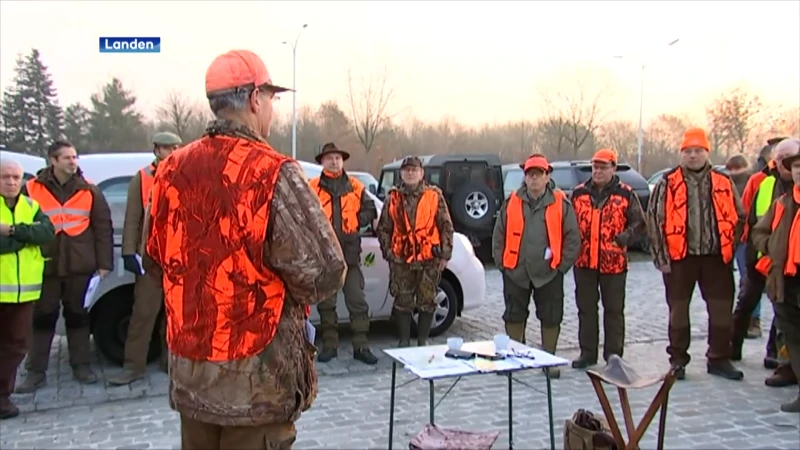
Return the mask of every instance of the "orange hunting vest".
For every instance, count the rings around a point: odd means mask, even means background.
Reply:
[[[771,229],[773,233],[778,226],[786,211],[786,207],[783,204],[784,197],[788,194],[784,194],[774,202],[774,209],[773,218],[771,224]],[[758,261],[755,268],[761,274],[766,277],[772,264],[772,259],[768,256],[762,256]],[[796,263],[789,257],[787,257],[783,273],[788,276],[795,276],[797,272]],[[798,245],[794,242],[790,242],[786,245]],[[795,195],[795,191],[799,189],[795,187],[792,195]],[[788,255],[792,255],[790,251]]]
[[[620,182],[612,191],[602,208],[598,209],[593,206],[591,192],[583,183],[574,189],[572,202],[576,213],[581,237],[581,249],[574,267],[596,269],[602,274],[618,274],[628,270],[627,248],[618,246],[614,241],[615,237],[624,232],[627,226],[627,213],[632,193],[632,187]]]
[[[342,234],[353,234],[359,232],[358,219],[357,215],[361,207],[361,201],[364,190],[364,186],[354,177],[348,177],[352,190],[339,197],[340,206]],[[320,177],[316,177],[309,182],[311,187],[320,199],[323,211],[330,222],[333,224],[333,218],[332,197],[327,191],[320,187]]]
[[[389,212],[394,224],[392,236],[392,250],[393,254],[408,263],[432,261],[435,257],[433,247],[442,245],[436,218],[438,211],[439,195],[437,191],[427,187],[422,194],[416,207],[415,222],[412,228],[406,209],[402,207],[404,200],[399,190],[395,189],[390,191],[389,204]]]
[[[284,307],[300,307],[284,304],[285,284],[264,262],[264,243],[269,225],[271,202],[281,166],[290,159],[278,153],[265,143],[218,135],[203,137],[158,164],[159,177],[152,186],[150,237],[146,245],[148,253],[163,269],[163,284],[167,316],[167,339],[170,352],[194,361],[233,361],[250,357],[264,350],[275,336]]]
[[[87,189],[80,189],[62,205],[46,186],[33,178],[26,183],[26,188],[29,196],[38,202],[43,212],[47,214],[54,226],[56,234],[63,233],[71,237],[77,236],[88,230],[93,202],[93,196],[91,191]]]
[[[153,184],[155,169],[155,165],[151,163],[151,164],[139,170],[141,181],[141,192],[142,202],[143,208],[146,208],[148,203],[149,199],[150,192]]]
[[[667,176],[666,197],[665,208],[666,214],[665,235],[670,260],[679,261],[687,257],[688,249],[687,231],[688,199],[686,185],[681,168],[677,168]],[[711,198],[716,219],[723,262],[727,264],[733,260],[735,229],[738,219],[732,183],[728,177],[711,169]]]
[[[512,269],[516,268],[519,259],[519,255],[525,224],[523,202],[515,191],[510,195],[506,211],[506,231],[503,258],[503,268]],[[545,209],[545,222],[549,244],[552,254],[550,267],[555,270],[561,262],[562,255],[563,233],[562,229],[563,217],[563,202],[566,197],[562,190],[553,190],[555,201]]]

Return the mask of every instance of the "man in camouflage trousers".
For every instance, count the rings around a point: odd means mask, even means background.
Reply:
[[[401,165],[402,184],[390,190],[378,223],[377,232],[383,256],[390,266],[390,292],[394,298],[394,315],[398,325],[399,345],[404,348],[410,346],[412,312],[419,310],[418,331],[418,346],[425,346],[429,335],[436,306],[435,299],[441,274],[452,254],[454,229],[444,197],[438,188],[423,181],[424,172],[421,159],[413,156],[404,159]]]
[[[373,202],[365,192],[363,184],[356,178],[348,175],[343,169],[343,165],[350,155],[345,151],[339,149],[331,142],[324,145],[315,159],[324,168],[320,176],[310,180],[311,187],[320,199],[323,211],[332,225],[342,249],[348,268],[343,289],[346,306],[350,315],[350,326],[353,333],[353,349],[354,359],[369,365],[377,364],[377,360],[368,347],[367,333],[369,329],[368,305],[364,293],[365,281],[360,266],[361,244],[360,229],[372,223],[377,217],[377,211]],[[337,296],[334,295],[318,304],[322,333],[323,347],[318,356],[318,361],[327,362],[336,357],[338,352],[337,312],[336,308]]]

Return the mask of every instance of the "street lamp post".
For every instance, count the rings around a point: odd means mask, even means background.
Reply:
[[[303,30],[307,28],[307,24],[304,23],[294,42],[284,41],[281,43],[291,45],[292,49],[293,70],[292,95],[293,99],[292,104],[292,158],[296,160],[296,145],[297,139],[296,134],[297,128],[296,105],[296,51],[298,42]]]
[[[646,64],[641,63],[640,82],[640,95],[639,116],[639,120],[637,138],[637,170],[641,171],[642,156],[644,132],[643,129],[643,115],[644,93],[644,79]],[[676,39],[667,44],[667,48],[679,42],[679,39]],[[625,58],[622,56],[614,56],[620,59]]]

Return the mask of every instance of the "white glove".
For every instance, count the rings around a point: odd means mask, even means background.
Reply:
[[[552,252],[549,246],[545,250],[544,256],[544,260],[546,260],[548,261],[552,259]]]

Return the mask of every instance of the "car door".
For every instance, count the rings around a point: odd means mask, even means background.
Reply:
[[[370,313],[370,317],[386,317],[390,316],[392,302],[388,301],[388,291],[389,269],[388,263],[383,259],[378,239],[372,224],[360,230],[362,241],[361,269],[364,276],[365,284],[364,290]],[[379,216],[383,204],[370,194],[370,200],[374,202]],[[348,313],[345,308],[344,314]]]

